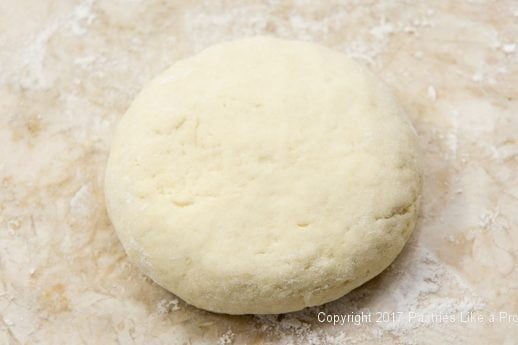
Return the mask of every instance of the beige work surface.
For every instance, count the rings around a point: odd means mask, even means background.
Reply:
[[[518,3],[514,1],[302,1],[202,1],[125,0],[97,1],[45,0],[1,0],[0,13],[0,344],[445,344],[518,344]],[[229,316],[213,314],[190,307],[143,276],[129,263],[107,217],[103,196],[103,172],[114,127],[144,83],[178,59],[190,55],[214,43],[259,34],[315,41],[349,54],[374,71],[392,87],[417,128],[425,166],[423,207],[418,228],[401,256],[385,273],[347,296],[329,304],[296,313],[274,316]],[[318,320],[325,315],[360,315],[365,319],[336,325]]]

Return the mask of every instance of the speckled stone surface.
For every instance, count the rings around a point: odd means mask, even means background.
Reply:
[[[517,344],[518,332],[518,4],[514,1],[274,1],[231,1],[87,0],[4,0],[0,6],[0,344],[445,344]],[[347,53],[370,68],[390,85],[417,128],[425,164],[424,197],[419,226],[403,253],[385,273],[345,297],[321,307],[279,316],[224,316],[191,308],[146,278],[128,261],[106,214],[103,195],[103,172],[114,127],[144,83],[175,61],[218,42],[259,34],[314,41]],[[373,319],[334,325],[317,319],[321,312],[335,315],[371,314]],[[430,315],[454,316],[455,322],[438,321]],[[377,323],[376,312],[396,313]]]

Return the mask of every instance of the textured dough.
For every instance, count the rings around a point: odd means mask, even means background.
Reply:
[[[191,304],[207,310],[232,314],[289,312],[335,300],[378,274],[390,264],[402,249],[415,225],[421,184],[415,133],[386,87],[369,72],[342,54],[314,44],[259,37],[213,46],[190,58],[178,62],[146,86],[121,120],[114,138],[106,172],[105,189],[109,214],[120,239],[131,260],[156,282]]]

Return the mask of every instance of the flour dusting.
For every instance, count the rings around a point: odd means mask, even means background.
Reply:
[[[275,0],[240,2],[216,1],[79,1],[72,4],[67,0],[40,1],[3,1],[0,9],[8,11],[0,35],[0,76],[0,146],[4,149],[0,165],[0,344],[86,343],[101,344],[114,340],[122,344],[170,345],[243,343],[300,345],[385,344],[515,344],[518,337],[516,324],[489,325],[438,323],[431,315],[481,314],[501,310],[518,313],[516,302],[518,282],[517,255],[518,163],[516,83],[518,6],[512,1],[414,2],[348,0],[339,2],[299,0],[288,2]],[[114,126],[144,83],[177,60],[216,43],[254,35],[269,35],[317,42],[344,52],[367,65],[391,86],[414,123],[423,151],[425,188],[419,228],[399,258],[378,277],[335,302],[293,313],[279,315],[231,317],[199,311],[169,294],[143,276],[129,262],[107,218],[102,191],[103,172]],[[349,322],[334,325],[317,319],[321,312],[327,315],[356,315],[388,312],[388,322]],[[397,313],[423,315],[423,319],[389,318]],[[29,10],[39,3],[38,12]]]

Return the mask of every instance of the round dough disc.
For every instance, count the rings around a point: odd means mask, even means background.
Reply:
[[[128,255],[146,275],[190,304],[207,310],[231,314],[289,312],[335,300],[377,275],[391,263],[402,249],[415,225],[421,185],[415,132],[386,87],[368,71],[342,54],[315,44],[261,37],[213,46],[190,58],[177,62],[143,89],[120,122],[114,138],[106,171],[105,188],[109,215]]]

